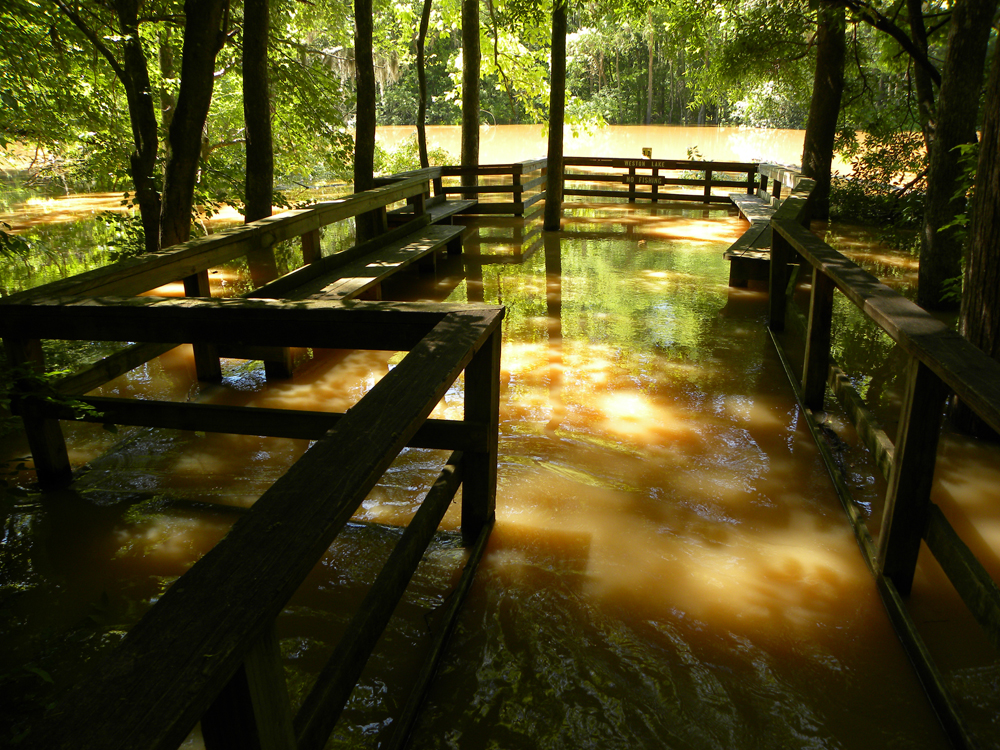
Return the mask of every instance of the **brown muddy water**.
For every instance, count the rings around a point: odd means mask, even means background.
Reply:
[[[763,325],[767,296],[760,288],[730,289],[722,252],[746,226],[726,210],[569,203],[563,232],[543,240],[537,222],[503,219],[470,221],[463,257],[440,261],[435,275],[408,274],[385,288],[385,298],[505,304],[497,525],[412,741],[417,748],[943,748],[948,746],[894,634]],[[30,725],[59,691],[83,675],[308,447],[307,441],[135,429],[112,434],[96,426],[66,425],[74,466],[87,467],[71,490],[42,497],[16,489],[30,484],[29,470],[8,474],[16,493],[3,496],[0,686],[5,702],[1,745],[31,747]],[[285,610],[278,624],[290,693],[300,702],[444,460],[441,452],[410,449],[403,453]],[[181,347],[101,389],[103,395],[344,411],[399,360],[392,352],[310,351],[292,380],[268,384],[256,363],[227,361],[222,384],[198,384],[189,348]],[[463,565],[455,506],[367,668],[329,747],[376,747],[386,738],[428,642],[428,631]],[[914,614],[984,746],[996,745],[1000,666],[926,553],[910,600]],[[994,449],[958,439],[944,440],[935,498],[991,572],[1000,579],[1000,462]],[[893,347],[838,302],[835,352],[889,426],[899,403]],[[858,501],[876,530],[883,483],[835,409],[829,421],[844,441],[842,459]],[[863,262],[905,291],[912,271],[907,255],[880,248]],[[862,258],[869,240],[839,227],[829,238]],[[241,289],[241,268],[213,272],[216,294]],[[435,416],[461,415],[461,384],[445,397]],[[197,729],[184,746],[201,747]]]

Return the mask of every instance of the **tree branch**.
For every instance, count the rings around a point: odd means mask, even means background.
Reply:
[[[61,0],[53,0],[54,4],[74,23],[109,63],[117,76],[123,83],[127,83],[127,76],[125,71],[104,43],[76,12],[68,6]]]
[[[920,50],[909,36],[897,25],[872,6],[861,0],[834,0],[844,7],[857,14],[859,18],[873,27],[887,34],[897,41],[916,63],[926,70],[931,79],[940,87],[941,83],[941,74],[924,53]]]

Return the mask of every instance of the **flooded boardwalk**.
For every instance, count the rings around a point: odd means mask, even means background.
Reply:
[[[536,221],[515,219],[467,220],[463,256],[440,261],[436,273],[397,275],[382,290],[386,300],[499,303],[504,306],[497,521],[477,578],[412,739],[415,748],[943,748],[948,746],[884,610],[765,327],[766,290],[730,288],[723,251],[744,229],[727,209],[567,203],[563,232],[542,236]],[[92,470],[53,500],[10,508],[5,543],[8,576],[24,589],[5,615],[14,660],[48,670],[62,683],[84,670],[84,661],[112,647],[164,590],[227,532],[230,526],[308,447],[308,441],[146,429],[110,434],[91,424],[67,430],[73,465],[94,461]],[[436,475],[437,453],[406,448],[278,619],[278,635],[293,705],[300,703],[385,556]],[[289,381],[267,383],[260,363],[225,361],[221,385],[198,384],[190,351],[185,346],[103,387],[101,394],[292,409],[344,411],[400,361],[394,353],[318,350]],[[430,624],[443,606],[461,554],[456,503],[356,691],[328,747],[378,747],[391,730],[399,693],[417,667]],[[462,411],[461,380],[431,415],[445,419]],[[869,487],[862,456],[849,455],[857,484]],[[37,632],[60,638],[65,646],[38,647]],[[957,679],[983,680],[992,679],[965,671]],[[184,746],[200,745],[197,731]]]

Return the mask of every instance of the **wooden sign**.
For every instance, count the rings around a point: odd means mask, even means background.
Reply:
[[[666,183],[666,178],[662,176],[644,175],[624,175],[622,180],[624,184],[657,185],[662,185]]]

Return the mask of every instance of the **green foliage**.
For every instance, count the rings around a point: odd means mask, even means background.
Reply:
[[[30,245],[24,238],[14,234],[11,231],[11,225],[4,222],[0,222],[0,254],[0,258],[12,259],[19,258],[26,258],[30,252]]]
[[[376,143],[375,162],[375,170],[377,174],[388,175],[414,170],[420,168],[418,141],[415,133],[398,143],[396,148],[387,152]],[[438,166],[457,163],[456,157],[444,149],[439,148],[429,148],[428,153],[429,166]]]

